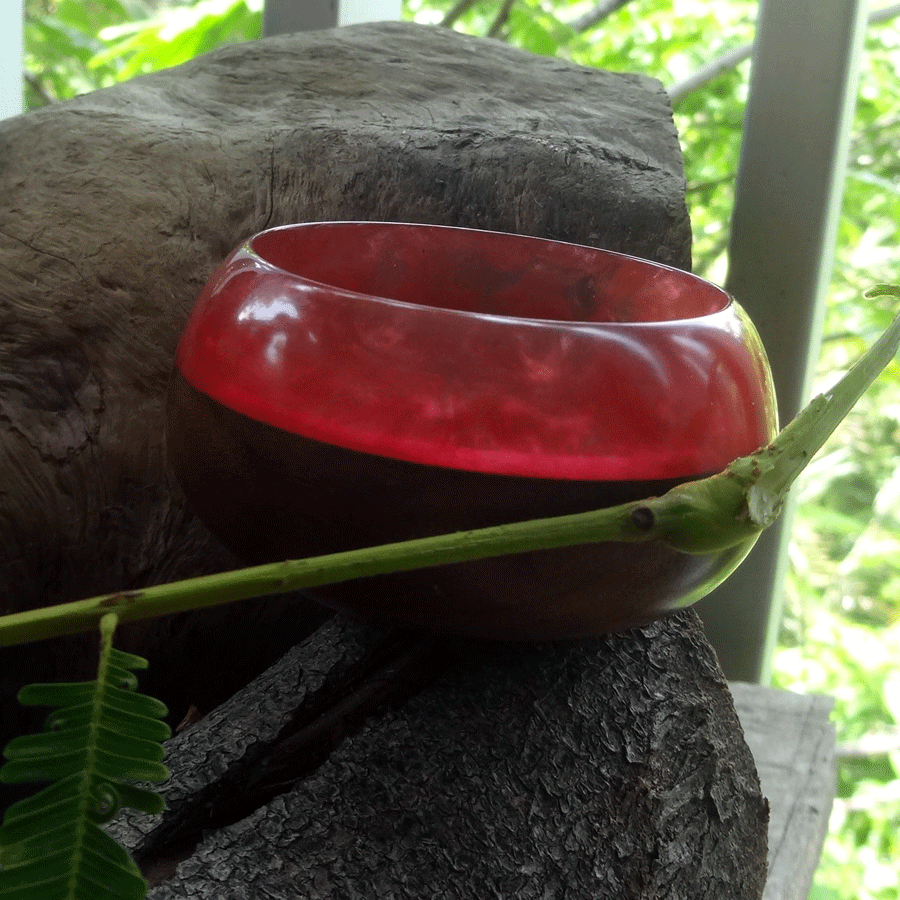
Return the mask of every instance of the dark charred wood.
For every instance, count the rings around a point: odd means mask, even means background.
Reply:
[[[227,704],[171,743],[169,810],[155,825],[133,816],[113,832],[131,846],[155,885],[150,900],[187,896],[224,900],[253,896],[320,900],[370,895],[388,898],[558,897],[603,900],[749,900],[762,896],[765,873],[767,810],[727,687],[690,611],[643,629],[569,646],[453,641],[376,631],[334,620]],[[252,789],[270,766],[281,773],[283,793],[267,801]],[[244,816],[230,825],[214,816],[225,809]]]

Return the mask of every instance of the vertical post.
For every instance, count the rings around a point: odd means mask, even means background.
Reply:
[[[263,15],[263,36],[268,36],[306,30],[315,30],[337,27],[338,0],[265,0]]]
[[[834,249],[845,175],[847,150],[858,85],[858,67],[866,21],[865,0],[761,0],[731,233],[729,272],[726,287],[747,310],[759,330],[771,361],[782,423],[792,418],[806,399],[819,351],[825,298],[833,266]],[[789,503],[780,523],[761,538],[748,560],[725,584],[700,603],[699,611],[729,679],[766,682],[781,615],[781,603],[793,506]]]
[[[298,31],[315,30],[372,21],[397,20],[401,18],[401,0],[266,0],[263,18],[263,35],[267,36]]]
[[[0,80],[0,120],[19,114],[23,111],[22,85],[23,39],[23,0],[6,0],[5,11],[0,18]]]
[[[402,12],[401,0],[339,0],[338,25],[342,26],[367,22],[400,20]]]

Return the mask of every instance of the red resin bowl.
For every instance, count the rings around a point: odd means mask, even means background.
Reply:
[[[770,441],[777,427],[769,365],[755,330],[739,306],[722,290],[688,273],[594,248],[500,233],[425,225],[343,222],[296,225],[263,231],[232,252],[200,296],[180,343],[168,399],[168,449],[174,470],[196,512],[223,541],[250,563],[308,556],[545,516],[579,512],[658,494],[677,483],[712,473]],[[605,542],[368,578],[317,590],[321,601],[367,618],[436,630],[515,639],[574,638],[641,624],[700,598],[738,564],[750,545],[710,555],[686,555],[662,545]]]

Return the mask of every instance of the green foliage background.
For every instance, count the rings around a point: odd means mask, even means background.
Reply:
[[[900,613],[900,368],[896,360],[806,472],[799,490],[801,502],[795,525],[784,617],[774,668],[777,687],[833,695],[840,754],[838,799],[812,896],[813,900],[897,900],[900,896]],[[723,53],[753,40],[756,0],[678,0],[633,0],[611,4],[572,0],[482,0],[468,3],[451,0],[405,0],[404,15],[422,23],[449,23],[470,33],[500,37],[536,53],[564,57],[582,64],[652,74],[671,87]],[[900,281],[900,17],[869,26],[837,252],[837,263],[830,291],[819,375],[820,387],[832,382],[889,323],[894,311],[890,298],[864,301],[861,292],[874,283]],[[261,34],[261,0],[26,0],[25,95],[27,110],[189,59],[224,43],[253,39]],[[676,120],[684,150],[695,243],[695,271],[722,282],[750,62],[743,62],[676,102]],[[608,13],[589,21],[589,14],[604,7]]]

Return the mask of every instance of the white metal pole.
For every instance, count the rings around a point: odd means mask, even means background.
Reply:
[[[866,21],[866,0],[761,0],[731,233],[729,272],[726,287],[748,311],[759,330],[772,364],[782,423],[790,419],[807,399],[812,375],[819,354],[824,304],[833,266],[834,249],[846,169],[846,159],[858,85],[858,70]],[[792,511],[790,507],[779,524],[763,536],[747,561],[726,583],[701,602],[699,609],[708,633],[729,678],[747,681],[768,681],[772,649],[777,638]]]
[[[263,35],[267,36],[298,31],[323,29],[364,22],[398,20],[401,16],[401,0],[266,0],[263,18]]]
[[[397,20],[401,19],[401,0],[339,0],[338,25],[342,26],[366,22]]]
[[[22,85],[22,73],[23,51],[22,47],[23,29],[23,0],[7,0],[3,5],[4,12],[0,13],[0,120],[22,113],[23,108]]]

